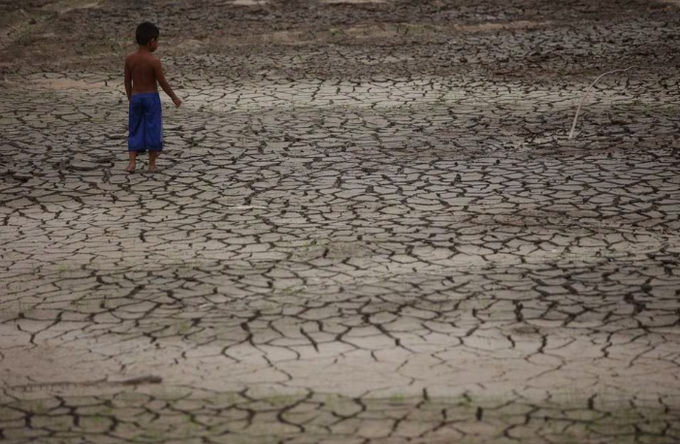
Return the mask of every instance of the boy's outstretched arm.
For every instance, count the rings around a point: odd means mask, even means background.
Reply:
[[[125,88],[128,100],[129,101],[130,101],[132,90],[132,79],[127,59],[126,59],[125,63],[124,80]]]
[[[157,81],[165,93],[172,99],[174,104],[178,107],[181,105],[181,101],[175,94],[165,78],[160,60],[157,58],[154,62],[154,69],[156,76]]]

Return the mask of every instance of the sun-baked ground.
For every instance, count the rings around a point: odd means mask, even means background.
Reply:
[[[676,3],[641,0],[431,0],[201,0],[30,0],[0,0],[0,437],[9,443],[478,443],[677,443],[680,439],[680,191],[678,125],[680,10]],[[126,173],[126,107],[121,68],[137,22],[153,19],[161,28],[159,56],[184,105],[175,110],[164,96],[166,149],[159,161],[160,172]],[[602,73],[625,69],[607,75],[588,93],[570,139],[575,113],[589,85]]]

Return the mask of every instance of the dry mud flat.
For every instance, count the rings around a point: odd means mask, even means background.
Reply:
[[[0,436],[8,443],[515,443],[677,443],[680,439],[680,237],[680,184],[678,148],[678,5],[651,1],[456,1],[40,1],[0,1]],[[136,22],[149,17],[163,28],[161,57],[185,104],[178,110],[166,107],[166,149],[159,174],[125,174],[125,99],[119,70]],[[605,77],[592,92],[572,140],[567,137],[577,104],[590,82],[604,71],[637,67]]]

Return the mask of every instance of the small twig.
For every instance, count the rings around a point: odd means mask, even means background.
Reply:
[[[606,75],[618,72],[625,72],[631,69],[635,68],[635,65],[625,69],[619,69],[606,72],[597,77],[593,83],[589,85],[589,86],[585,92],[577,109],[569,135],[570,141],[573,137],[573,134],[576,126],[578,117],[582,106],[590,90],[600,79]]]

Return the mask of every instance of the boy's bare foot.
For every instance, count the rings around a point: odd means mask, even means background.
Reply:
[[[160,152],[156,151],[149,151],[149,162],[148,171],[151,172],[156,172],[157,170],[156,164],[156,160]]]
[[[129,151],[129,161],[128,168],[125,170],[129,173],[134,173],[136,165],[136,160],[137,152],[135,151]]]

